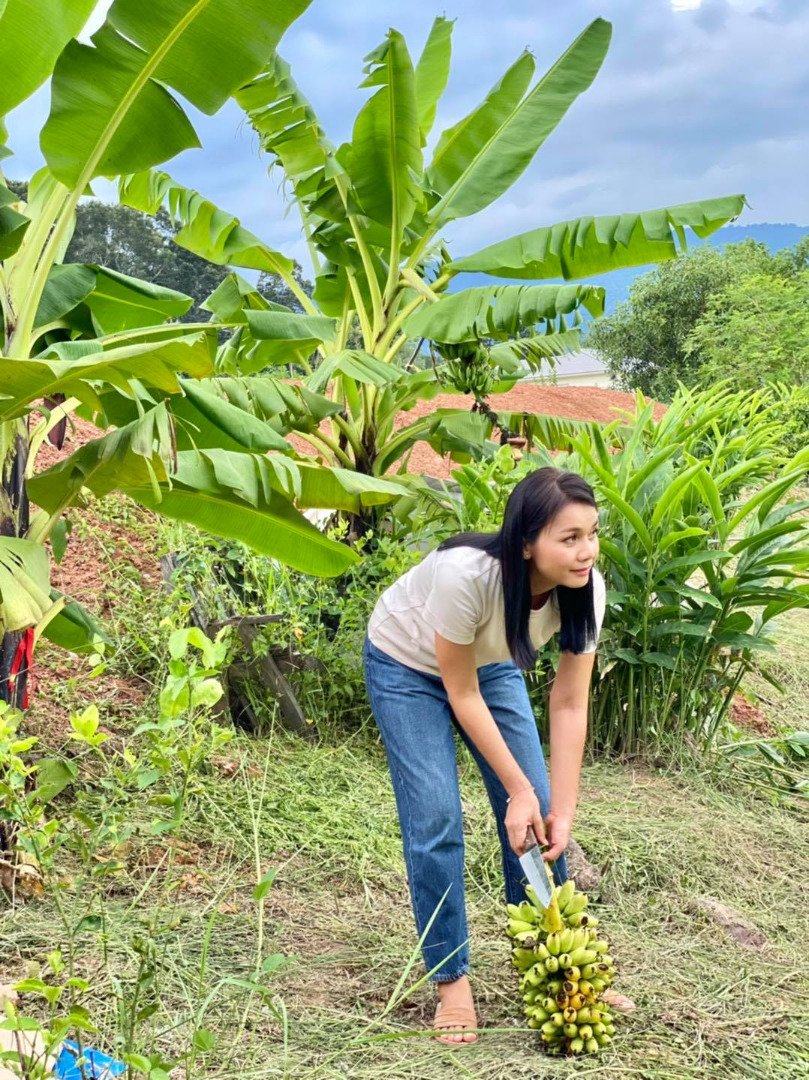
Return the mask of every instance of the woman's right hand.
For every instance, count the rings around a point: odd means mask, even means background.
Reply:
[[[545,829],[538,800],[533,788],[525,788],[514,795],[509,802],[505,818],[505,824],[511,849],[519,856],[534,845],[534,837],[541,846],[546,843]]]

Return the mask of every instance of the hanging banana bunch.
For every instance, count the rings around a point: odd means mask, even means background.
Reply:
[[[492,389],[495,379],[495,370],[490,361],[487,348],[474,341],[457,343],[437,343],[437,350],[442,357],[447,362],[443,370],[444,378],[457,392],[474,395],[476,401],[485,399]]]
[[[571,879],[554,889],[554,901],[547,911],[538,903],[530,885],[526,891],[530,899],[518,905],[508,904],[507,934],[513,941],[512,962],[521,973],[520,986],[529,1028],[537,1029],[548,1051],[555,1054],[595,1053],[610,1043],[615,1031],[611,1009],[600,997],[612,982],[616,971],[607,940],[597,932],[598,920],[586,914],[587,896],[577,891]],[[550,915],[561,928],[548,933]]]

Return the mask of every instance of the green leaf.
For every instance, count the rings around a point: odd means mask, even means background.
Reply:
[[[340,468],[327,469],[302,463],[298,465],[300,477],[300,487],[299,504],[304,507],[330,509],[359,513],[366,507],[387,504],[408,493],[407,488],[392,480]]]
[[[348,186],[344,171],[337,160],[332,145],[326,136],[309,101],[305,98],[292,78],[288,64],[276,53],[270,59],[263,71],[252,81],[238,90],[234,96],[258,134],[261,148],[280,164],[300,203],[305,218],[312,229],[327,219],[313,205],[335,197],[343,204],[336,187],[336,177],[342,177],[342,184]]]
[[[217,385],[225,380],[182,380],[183,397],[172,401],[172,413],[177,423],[177,449],[192,449],[218,448],[251,452],[273,450],[291,454],[292,448],[271,425],[230,402]]]
[[[676,570],[686,567],[690,568],[717,561],[727,560],[732,557],[729,552],[721,551],[702,550],[677,557],[657,566],[654,577],[654,581],[659,581],[667,575]]]
[[[96,622],[86,609],[75,600],[69,599],[60,612],[45,625],[42,635],[55,644],[78,654],[89,654],[96,651],[98,640],[110,644],[113,643],[100,624]],[[50,596],[52,603],[64,595],[56,589],[50,589]]]
[[[556,358],[576,350],[581,344],[579,331],[575,329],[557,333],[536,335],[531,337],[518,337],[489,348],[489,360],[507,373],[521,374],[526,364],[533,371],[539,371],[544,363],[552,371],[555,367]]]
[[[711,635],[711,627],[695,623],[680,620],[660,622],[652,626],[649,631],[649,637],[656,638],[671,635],[691,636],[705,639]]]
[[[644,521],[635,509],[617,492],[604,485],[599,493],[612,504],[626,520],[627,524],[631,526],[647,554],[652,554],[653,546],[651,535]]]
[[[349,548],[326,537],[295,509],[288,499],[270,486],[271,466],[265,459],[240,453],[183,451],[179,453],[177,469],[173,472],[171,490],[161,487],[158,497],[151,486],[125,487],[125,492],[138,502],[165,517],[192,524],[211,534],[238,540],[257,551],[275,558],[301,571],[321,576],[335,576],[357,561],[358,556]]]
[[[208,1029],[200,1028],[194,1032],[192,1041],[194,1049],[200,1053],[205,1053],[209,1052],[215,1048],[217,1043],[216,1035]]]
[[[342,374],[360,383],[384,387],[401,379],[401,370],[361,350],[344,350],[329,356],[320,363],[312,375],[307,378],[306,384],[311,391],[318,393],[323,392],[336,374]]]
[[[444,296],[436,302],[415,312],[405,322],[405,332],[414,339],[423,338],[444,343],[456,343],[492,337],[514,337],[525,328],[532,328],[542,321],[551,322],[584,306],[594,317],[603,314],[605,293],[602,288],[588,285],[554,286],[493,285],[472,288]]]
[[[19,201],[18,196],[7,188],[0,179],[0,260],[5,260],[15,253],[20,246],[30,222],[28,217],[14,209],[11,205]],[[0,33],[3,26],[0,22]],[[2,51],[2,44],[0,44],[0,51]]]
[[[425,144],[434,122],[437,104],[446,88],[450,71],[451,57],[451,40],[454,21],[440,16],[434,20],[426,43],[415,69],[415,89],[421,144]]]
[[[289,24],[308,6],[307,0],[279,0],[269,6],[264,0],[162,0],[158,8],[135,0],[116,0],[105,25],[93,36],[93,47],[70,41],[55,65],[52,83],[52,109],[41,135],[42,150],[53,174],[69,187],[82,186],[95,176],[116,176],[150,167],[199,142],[191,125],[167,85],[209,116],[218,110],[238,87],[257,73]]]
[[[113,334],[140,327],[150,327],[185,314],[193,303],[193,299],[178,291],[138,279],[95,265],[71,264],[57,264],[51,269],[35,319],[35,328],[63,319],[79,305],[86,305],[92,316],[97,335]]]
[[[52,758],[41,761],[37,767],[36,776],[36,787],[34,793],[35,798],[40,802],[45,803],[50,801],[76,780],[78,770],[74,764],[63,759]]]
[[[650,528],[654,530],[658,529],[668,514],[681,503],[687,488],[691,486],[696,477],[705,467],[702,462],[697,462],[675,477],[658,500],[651,515]]]
[[[193,683],[191,689],[191,696],[190,703],[192,708],[211,708],[220,700],[224,692],[221,682],[215,678],[206,678]]]
[[[337,331],[337,321],[331,318],[273,311],[257,311],[249,310],[245,313],[252,336],[260,340],[265,339],[301,342],[310,351],[321,343],[333,341]]]
[[[439,193],[441,197],[429,211],[428,220],[435,226],[442,226],[457,218],[471,215],[486,207],[507,190],[524,171],[540,147],[555,128],[576,98],[590,86],[605,57],[611,34],[611,25],[602,19],[596,19],[583,32],[523,99],[515,104],[495,130],[482,140],[477,140],[463,170],[449,187]],[[468,139],[473,133],[469,127],[465,133]],[[430,180],[436,174],[431,169]]]
[[[0,119],[31,95],[51,75],[55,61],[67,42],[79,33],[96,5],[96,0],[61,0],[49,4],[46,18],[42,9],[42,0],[11,0],[0,4],[0,69],[5,75],[0,81]]]
[[[12,537],[0,536],[0,622],[5,632],[21,630],[37,624],[51,605],[49,581],[50,569],[47,553],[43,547],[29,540]]]
[[[689,539],[694,537],[707,535],[707,530],[693,526],[677,530],[674,530],[663,537],[657,544],[657,553],[661,554],[685,539]]]
[[[275,869],[270,869],[263,877],[253,890],[252,897],[254,901],[261,901],[269,891],[277,876],[278,871]]]
[[[549,278],[576,279],[606,272],[613,269],[638,266],[673,258],[679,253],[674,237],[684,238],[684,227],[690,227],[698,237],[705,237],[736,218],[745,206],[744,195],[735,195],[649,211],[575,219],[523,233],[456,260],[449,265],[453,272],[481,272],[498,277],[539,280]]]
[[[97,915],[87,915],[80,919],[74,928],[74,935],[82,932],[99,933],[103,928],[103,920],[101,916]]]
[[[421,190],[422,156],[414,71],[405,40],[398,31],[390,30],[384,43],[368,56],[365,70],[368,74],[362,87],[380,87],[361,109],[355,121],[347,168],[364,213],[375,222],[393,228],[399,234],[406,228],[413,216]]]
[[[178,245],[215,264],[241,267],[290,276],[293,269],[292,261],[264,243],[252,233],[241,226],[238,218],[218,208],[196,191],[180,184],[165,172],[154,170],[123,176],[119,182],[119,198],[123,204],[152,215],[164,208],[173,222],[181,227],[174,240]]]
[[[640,658],[642,663],[646,663],[658,667],[673,671],[677,671],[677,662],[674,657],[666,653],[648,652],[644,652]]]
[[[131,378],[171,393],[179,392],[178,372],[182,371],[198,377],[212,374],[212,349],[214,342],[212,332],[204,331],[164,341],[143,342],[104,349],[99,341],[63,342],[50,347],[47,354],[34,359],[7,358],[3,360],[2,396],[0,400],[0,420],[10,419],[22,414],[30,402],[59,393],[85,400],[95,400],[95,394],[88,385],[88,381],[108,381],[116,385],[128,385]]]
[[[30,479],[27,487],[32,499],[49,513],[53,513],[75,501],[84,487],[100,498],[115,490],[124,491],[167,479],[165,465],[158,453],[153,449],[154,409],[142,419],[112,431],[99,439],[89,441],[67,458]]]
[[[444,131],[440,137],[431,163],[427,170],[427,181],[433,192],[440,196],[446,193],[467,170],[481,146],[487,144],[501,128],[525,94],[534,72],[535,66],[533,57],[526,51],[515,62],[491,90],[481,104],[451,128]]]

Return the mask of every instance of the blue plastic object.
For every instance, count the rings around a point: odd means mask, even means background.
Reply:
[[[82,1056],[78,1044],[66,1039],[55,1066],[54,1076],[62,1080],[106,1080],[123,1075],[126,1070],[126,1065],[100,1051],[85,1047]],[[84,1059],[81,1067],[76,1063],[81,1055]]]

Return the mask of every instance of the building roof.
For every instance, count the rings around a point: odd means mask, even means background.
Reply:
[[[554,372],[557,377],[562,377],[566,375],[603,374],[607,373],[607,369],[594,350],[582,349],[564,355],[557,358],[554,368]]]

